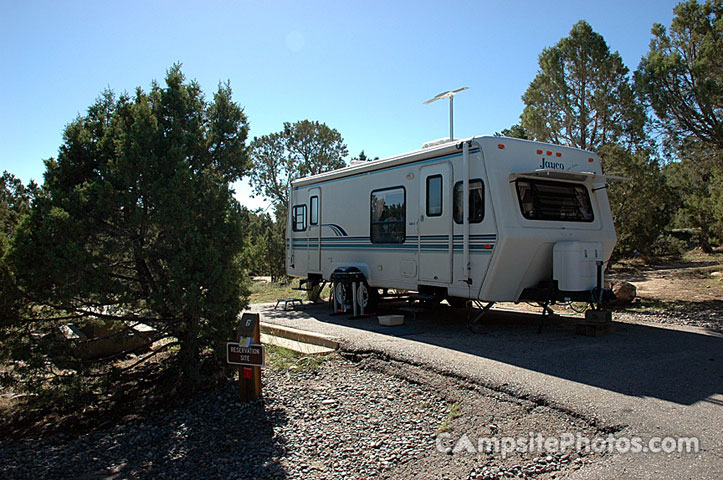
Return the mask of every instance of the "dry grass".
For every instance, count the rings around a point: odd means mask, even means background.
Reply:
[[[298,279],[294,279],[291,283],[286,284],[284,283],[259,281],[254,282],[251,288],[251,293],[249,300],[249,304],[274,302],[279,298],[301,298],[303,301],[308,299],[306,292],[298,290],[294,290],[298,285]],[[322,298],[328,298],[329,292],[329,288],[327,285],[322,292]]]

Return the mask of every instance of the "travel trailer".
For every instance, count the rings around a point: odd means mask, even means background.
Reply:
[[[470,300],[489,302],[530,300],[545,306],[554,301],[575,300],[599,305],[602,297],[602,270],[615,245],[616,237],[606,190],[607,182],[615,178],[603,175],[598,156],[588,151],[506,137],[482,136],[427,145],[420,150],[372,162],[359,162],[337,170],[292,181],[286,237],[286,267],[288,275],[301,277],[309,289],[329,280],[334,286],[333,297],[338,305],[370,310],[381,292],[392,288],[418,292],[427,299],[446,299],[454,306]]]

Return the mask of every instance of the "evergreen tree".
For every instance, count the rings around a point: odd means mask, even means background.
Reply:
[[[251,147],[251,154],[253,161],[253,169],[250,176],[250,181],[256,194],[262,195],[271,200],[275,208],[288,208],[288,191],[292,180],[340,168],[345,166],[344,158],[349,153],[342,137],[338,131],[316,121],[303,120],[293,124],[286,122],[282,131],[253,139]]]
[[[583,20],[574,25],[568,37],[562,39],[552,47],[544,49],[539,58],[540,70],[522,98],[525,104],[520,130],[533,139],[593,151],[599,154],[605,172],[628,177],[630,181],[625,185],[609,185],[609,199],[619,239],[616,248],[616,255],[628,255],[636,253],[651,254],[656,248],[656,241],[661,235],[671,216],[671,190],[667,188],[659,164],[645,135],[646,116],[644,106],[636,95],[629,78],[629,71],[617,52],[611,53],[606,41]]]
[[[568,37],[562,39],[554,46],[543,50],[539,57],[539,71],[522,98],[525,104],[521,126],[536,140],[596,151],[605,145],[622,142],[629,148],[634,148],[645,140],[643,128],[646,120],[643,107],[636,99],[628,77],[629,71],[617,52],[611,53],[603,37],[594,31],[586,21],[580,21],[573,26]]]
[[[689,136],[694,136],[702,142],[713,145],[719,150],[723,149],[723,0],[709,0],[702,4],[694,0],[679,3],[674,10],[675,14],[669,34],[661,24],[655,24],[652,29],[653,38],[650,43],[650,51],[642,60],[636,72],[636,83],[657,115],[670,140],[678,144]]]
[[[21,289],[31,300],[52,310],[55,320],[37,320],[47,323],[72,317],[78,322],[102,321],[122,325],[140,321],[155,328],[155,339],[169,338],[166,348],[178,345],[177,359],[184,385],[197,385],[200,379],[200,355],[207,349],[221,355],[224,340],[233,338],[237,315],[245,304],[240,257],[244,243],[239,204],[233,198],[230,184],[241,177],[249,166],[245,143],[248,127],[243,110],[233,101],[230,85],[220,85],[209,104],[195,81],[187,82],[178,64],[167,71],[164,87],[154,82],[149,93],[138,88],[133,96],[104,92],[83,116],[78,117],[67,126],[57,160],[47,160],[44,186],[29,215],[16,234],[8,258]]]

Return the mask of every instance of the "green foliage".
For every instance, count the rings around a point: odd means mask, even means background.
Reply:
[[[379,157],[370,158],[365,154],[364,150],[362,150],[357,157],[353,157],[350,162],[361,162],[374,161],[379,159]]]
[[[661,237],[672,216],[676,199],[674,190],[667,185],[658,163],[644,149],[633,154],[618,145],[609,145],[600,150],[600,156],[604,171],[608,173],[627,177],[629,181],[609,184],[607,189],[614,222],[618,236],[615,252],[615,257],[627,257],[638,254],[650,256],[662,253],[665,249],[664,243]]]
[[[536,140],[596,151],[605,145],[625,141],[629,146],[642,142],[645,117],[642,106],[637,102],[628,78],[628,71],[617,52],[611,53],[603,37],[592,30],[590,24],[580,20],[572,29],[569,36],[559,41],[555,46],[544,49],[539,58],[539,71],[522,98],[526,106],[521,117],[524,130]]]
[[[27,186],[23,185],[21,181],[9,172],[5,171],[0,178],[2,185],[2,190],[0,190],[0,232],[8,241],[12,238],[23,217],[29,213],[32,199],[33,199],[38,189],[37,185],[31,181]]]
[[[223,339],[232,338],[236,317],[246,302],[241,260],[243,231],[240,207],[233,197],[229,184],[239,178],[249,166],[245,145],[248,128],[243,110],[232,101],[230,85],[220,85],[211,102],[206,101],[197,82],[187,82],[178,64],[168,70],[164,87],[154,82],[148,93],[138,88],[133,96],[105,91],[87,111],[67,126],[57,160],[48,160],[43,191],[35,200],[31,213],[18,230],[7,258],[20,287],[36,304],[50,308],[52,318],[36,318],[32,329],[50,328],[70,317],[81,323],[99,319],[120,325],[139,320],[155,328],[157,338],[170,337],[180,346],[177,358],[185,383],[198,383],[200,352],[207,350],[217,353]]]
[[[285,232],[288,207],[288,193],[292,181],[297,178],[321,173],[344,167],[345,163],[343,159],[349,153],[339,132],[318,121],[303,120],[293,124],[286,122],[282,131],[253,139],[251,147],[251,155],[253,162],[253,169],[250,174],[250,181],[255,193],[270,199],[274,205],[276,221],[266,232],[266,258],[264,270],[276,281],[285,276]]]
[[[678,160],[665,168],[668,182],[680,195],[679,209],[676,213],[674,223],[677,227],[691,229],[696,232],[695,239],[705,252],[712,252],[712,244],[723,242],[723,54],[723,0],[710,0],[702,3],[692,0],[678,4],[674,9],[675,15],[669,33],[660,23],[653,26],[649,53],[643,58],[636,72],[636,85],[657,115],[668,145]]]
[[[22,298],[14,283],[12,274],[7,267],[4,258],[10,244],[14,238],[18,227],[30,210],[31,202],[38,189],[35,183],[31,182],[26,186],[9,172],[5,171],[0,178],[2,182],[2,190],[0,190],[0,320],[3,324],[18,316],[19,310],[22,306]],[[0,332],[0,342],[2,337],[5,332]]]
[[[286,228],[286,212],[280,209],[275,212],[277,217],[272,227],[267,233],[267,259],[268,272],[273,281],[280,281],[286,278],[286,268],[285,264],[286,254],[285,246]]]
[[[674,225],[681,228],[689,228],[695,230],[694,241],[707,253],[711,253],[713,244],[720,244],[723,240],[723,164],[723,151],[695,140],[689,139],[681,145],[680,151],[682,159],[678,162],[673,162],[666,166],[665,171],[668,184],[677,191],[681,199],[674,220]]]
[[[642,60],[636,73],[636,84],[658,116],[670,140],[677,144],[691,134],[704,142],[714,145],[723,150],[723,0],[709,0],[704,3],[691,0],[679,4],[674,8],[675,15],[669,33],[660,23],[653,26],[649,52]]]
[[[569,35],[552,47],[544,49],[539,58],[540,71],[522,97],[525,104],[521,126],[515,130],[537,140],[599,152],[604,172],[628,177],[630,181],[608,186],[608,195],[618,238],[615,256],[650,255],[660,251],[663,232],[672,215],[672,206],[676,200],[673,189],[667,186],[656,158],[651,155],[651,149],[645,135],[646,117],[643,105],[630,84],[629,73],[618,53],[611,53],[604,39],[585,22],[581,21],[574,25]]]
[[[247,246],[243,260],[244,269],[255,275],[271,276],[274,281],[278,281],[285,276],[285,225],[286,217],[280,209],[276,213],[280,220],[275,220],[269,213],[251,212],[244,208],[242,214],[246,242]]]
[[[288,191],[292,180],[340,168],[345,166],[344,158],[349,153],[339,132],[318,121],[303,120],[293,124],[286,122],[282,131],[253,139],[251,147],[251,155],[254,167],[250,174],[250,182],[256,194],[262,195],[271,200],[276,208],[288,208]]]
[[[502,136],[506,137],[523,139],[528,140],[532,139],[531,134],[526,131],[525,128],[518,124],[516,124],[508,128],[504,129],[500,132],[495,132],[495,136]]]

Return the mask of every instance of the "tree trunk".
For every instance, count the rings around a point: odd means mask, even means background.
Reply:
[[[200,384],[200,367],[198,337],[199,323],[199,319],[194,317],[186,320],[186,329],[184,333],[179,336],[180,345],[179,354],[179,364],[181,375],[181,383],[184,387],[192,390]]]
[[[702,252],[707,254],[711,254],[713,253],[713,249],[707,237],[701,237],[700,242],[699,241]]]

